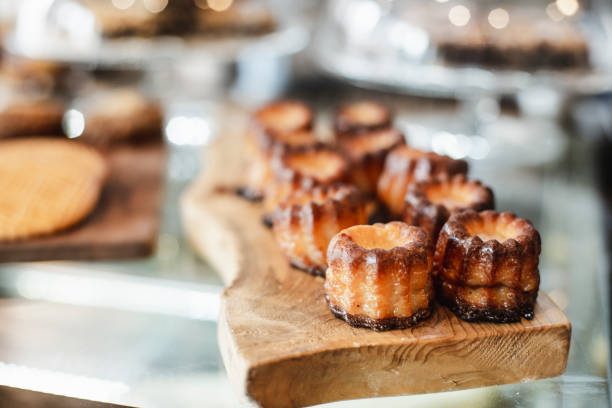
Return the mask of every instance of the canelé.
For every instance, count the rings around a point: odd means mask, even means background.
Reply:
[[[406,192],[410,183],[440,176],[451,176],[457,174],[466,174],[468,169],[467,162],[463,160],[455,160],[449,157],[431,152],[424,152],[404,145],[396,148],[390,152],[385,161],[385,165],[377,186],[378,197],[388,208],[392,215],[396,217],[401,217],[404,209]]]
[[[287,257],[292,265],[313,275],[324,276],[327,267],[326,258],[326,252],[331,238],[340,231],[351,226],[367,223],[365,204],[359,192],[354,186],[342,184],[324,185],[294,192],[278,205],[273,214],[273,228],[274,234],[283,254]]]
[[[434,259],[434,274],[436,286],[436,296],[441,303],[447,306],[462,319],[470,321],[513,322],[522,318],[532,319],[540,280],[538,266],[541,246],[539,234],[530,222],[509,212],[498,213],[494,211],[477,212],[469,210],[452,215],[441,230],[436,247]]]
[[[403,220],[410,225],[420,226],[430,237],[433,243],[437,242],[437,238],[440,230],[451,214],[457,212],[469,209],[480,211],[494,208],[494,196],[492,190],[476,180],[469,180],[463,175],[457,175],[450,178],[443,177],[414,183],[409,186],[406,194]]]
[[[332,312],[337,317],[356,327],[364,327],[379,331],[406,328],[430,316],[434,297],[432,274],[433,254],[427,236],[422,229],[397,221],[386,224],[362,225],[351,227],[341,231],[331,240],[327,255],[328,268],[326,272],[325,285],[326,298]]]

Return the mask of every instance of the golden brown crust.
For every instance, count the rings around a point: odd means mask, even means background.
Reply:
[[[385,159],[390,151],[396,147],[405,144],[404,136],[398,131],[394,129],[384,129],[360,134],[352,138],[339,139],[339,147],[349,159],[350,172],[349,170],[348,181],[355,185],[363,192],[369,195],[375,195],[378,181],[383,169]]]
[[[82,144],[67,140],[47,138],[27,138],[0,142],[0,225],[0,242],[17,240],[56,232],[74,225],[83,219],[95,208],[108,172],[106,161],[98,152]]]
[[[277,205],[295,191],[307,189],[320,185],[331,184],[344,181],[348,166],[347,160],[339,153],[332,148],[320,145],[316,145],[297,149],[281,150],[273,156],[271,163],[273,178],[266,188],[264,199],[264,210],[265,214],[271,214]]]
[[[355,225],[367,223],[367,218],[365,205],[358,191],[354,186],[338,184],[313,187],[309,189],[295,191],[286,199],[278,205],[273,214],[273,231],[281,250],[294,266],[315,275],[324,276],[327,265],[326,260],[326,253],[329,242],[334,235],[343,229]]]
[[[436,178],[411,184],[408,188],[405,199],[405,206],[403,220],[410,225],[420,226],[430,237],[433,243],[437,242],[439,231],[452,213],[470,209],[480,211],[494,208],[494,196],[492,190],[476,180],[469,180],[463,175],[457,175],[450,178]]]
[[[379,180],[377,190],[379,199],[388,207],[393,216],[401,217],[405,205],[404,200],[409,184],[415,181],[426,180],[435,177],[445,176],[449,177],[456,174],[466,174],[468,169],[467,161],[461,160],[455,160],[449,157],[430,152],[425,152],[405,146],[399,146],[389,153],[386,159],[383,171]]]
[[[311,109],[305,104],[295,101],[277,101],[264,106],[254,113],[246,137],[246,155],[249,159],[246,172],[247,178],[245,187],[241,190],[248,199],[262,199],[266,186],[272,181],[273,173],[271,166],[271,159],[278,151],[311,146],[319,144],[312,130],[313,115]]]
[[[337,138],[351,137],[362,133],[366,133],[383,129],[390,127],[393,119],[391,112],[388,108],[378,103],[371,101],[358,101],[342,107],[336,112],[334,120],[334,128]]]
[[[358,327],[367,327],[377,330],[386,330],[396,328],[404,328],[430,315],[433,300],[432,261],[432,250],[426,234],[419,228],[400,222],[393,222],[386,224],[360,225],[345,229],[336,235],[330,242],[327,255],[328,266],[325,284],[326,298],[332,310],[336,316]]]
[[[17,103],[12,105],[0,112],[0,138],[7,138],[25,136],[56,136],[63,135],[62,123],[62,119],[65,109],[64,104],[58,101],[31,101],[33,102]]]
[[[538,265],[541,246],[539,234],[528,220],[518,218],[511,212],[498,213],[494,211],[477,212],[469,210],[452,215],[442,229],[436,246],[434,274],[440,302],[448,306],[460,317],[466,320],[485,320],[497,322],[518,321],[522,317],[531,319],[539,285],[539,274]]]

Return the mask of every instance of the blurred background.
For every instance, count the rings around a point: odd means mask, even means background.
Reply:
[[[213,269],[195,255],[183,238],[178,202],[181,193],[206,165],[202,152],[236,120],[243,120],[251,109],[276,98],[296,98],[307,102],[318,112],[316,128],[323,133],[331,129],[331,114],[339,104],[369,98],[391,107],[411,146],[469,160],[473,176],[494,188],[499,210],[510,210],[533,221],[544,239],[541,260],[542,287],[569,317],[573,331],[567,372],[561,377],[518,384],[448,393],[333,403],[329,407],[375,406],[456,407],[589,407],[610,405],[609,381],[610,265],[612,222],[612,6],[609,1],[379,0],[280,1],[241,0],[0,0],[0,139],[52,133],[107,148],[119,142],[96,128],[126,116],[132,125],[138,117],[154,118],[158,129],[144,129],[145,134],[157,135],[167,150],[160,226],[154,253],[148,258],[125,261],[0,263],[0,406],[75,406],[218,407],[249,406],[231,391],[217,346],[216,323],[222,282]],[[130,127],[125,139],[144,137]],[[148,104],[156,107],[152,113],[133,108]]]

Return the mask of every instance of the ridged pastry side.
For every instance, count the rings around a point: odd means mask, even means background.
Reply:
[[[477,212],[469,210],[452,215],[441,230],[437,244],[434,259],[435,266],[434,271],[438,300],[450,308],[460,317],[465,320],[479,320],[497,322],[507,322],[518,321],[522,317],[529,319],[533,318],[533,312],[540,281],[538,265],[541,246],[539,234],[530,222],[509,212],[498,213],[494,211]]]
[[[445,176],[449,177],[456,174],[466,174],[468,169],[467,161],[461,160],[455,160],[447,156],[439,155],[432,152],[425,152],[405,146],[399,146],[389,153],[385,161],[385,165],[377,186],[378,197],[388,208],[394,217],[401,217],[404,209],[404,201],[409,184],[415,181],[426,180],[435,177]]]
[[[313,116],[311,109],[306,105],[297,101],[278,101],[267,105],[261,108],[254,113],[249,126],[245,140],[245,156],[249,159],[246,171],[246,185],[241,190],[241,194],[250,199],[262,199],[266,185],[272,180],[271,159],[277,150],[316,145],[318,142],[312,130]]]
[[[309,189],[296,191],[276,207],[273,217],[273,231],[281,250],[293,266],[317,276],[325,276],[325,271],[327,267],[326,254],[329,242],[334,235],[343,229],[356,225],[368,223],[365,205],[358,191],[354,186],[338,184],[313,187]]]
[[[450,178],[437,178],[426,181],[418,182],[409,185],[405,199],[405,206],[403,220],[410,225],[420,226],[430,237],[433,243],[437,242],[439,232],[452,213],[470,209],[480,211],[494,208],[494,196],[492,190],[476,180],[469,180],[463,175],[457,175]]]
[[[371,101],[359,101],[341,107],[336,113],[334,119],[334,130],[337,138],[340,139],[348,137],[349,138],[359,134],[380,130],[391,127],[393,116],[388,108],[378,103]]]
[[[266,188],[263,205],[265,214],[269,217],[279,203],[283,201],[291,194],[299,190],[305,190],[321,185],[327,185],[344,181],[348,167],[347,160],[339,153],[328,147],[318,145],[300,149],[285,150],[274,156],[271,163],[273,178]]]
[[[399,146],[405,143],[404,136],[398,131],[394,129],[384,129],[360,134],[352,138],[341,139],[339,142],[339,147],[349,159],[349,163],[350,169],[348,177],[348,181],[356,186],[364,193],[370,195],[375,195],[379,178],[382,172],[385,159],[390,151]]]
[[[392,222],[387,224],[362,225],[345,229],[336,235],[330,243],[327,256],[328,265],[325,284],[326,298],[333,313],[339,318],[356,327],[365,327],[375,330],[385,330],[406,328],[430,316],[434,297],[431,271],[433,258],[432,251],[427,235],[419,228],[400,222]]]

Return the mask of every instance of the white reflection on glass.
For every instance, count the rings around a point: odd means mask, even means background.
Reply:
[[[344,14],[342,18],[346,19],[346,26],[350,36],[354,36],[358,38],[363,38],[371,34],[378,22],[381,16],[380,6],[375,2],[368,0],[360,0],[362,1],[353,2],[342,10]]]
[[[212,10],[217,11],[223,11],[229,9],[233,2],[233,0],[207,0],[208,5]]]
[[[164,10],[168,4],[168,0],[143,0],[144,7],[149,11],[153,13],[158,13]]]
[[[64,115],[62,124],[64,131],[69,138],[76,138],[82,135],[85,128],[85,119],[83,114],[79,111],[74,109],[69,109]]]
[[[408,56],[416,59],[423,56],[427,50],[429,45],[429,37],[426,31],[421,28],[413,26],[400,21],[390,24],[388,37],[391,44],[395,47],[399,49]]]
[[[93,400],[101,402],[117,402],[121,396],[129,391],[129,387],[124,383],[77,375],[64,373],[56,371],[27,367],[19,365],[0,362],[0,384],[6,386],[35,391],[77,398]]]
[[[432,149],[435,153],[449,156],[455,159],[460,159],[468,157],[477,160],[483,159],[488,156],[490,149],[489,143],[485,138],[478,136],[468,136],[461,134],[453,134],[445,131],[436,132],[432,137],[431,144]]]
[[[203,145],[210,142],[212,133],[210,125],[208,121],[201,117],[176,116],[170,119],[166,126],[166,132],[168,140],[172,143],[180,146],[187,145]]]
[[[545,10],[550,19],[556,22],[562,21],[561,20],[565,17],[561,13],[555,2],[552,2],[547,5]]]
[[[67,304],[90,306],[121,310],[176,316],[198,320],[213,321],[217,319],[219,307],[219,294],[216,288],[205,286],[196,288],[192,285],[183,284],[167,281],[138,278],[133,278],[99,275],[78,275],[70,273],[63,274],[51,273],[35,270],[29,270],[21,273],[17,279],[16,286],[19,295],[25,298],[43,300]]]
[[[570,16],[575,15],[579,8],[579,4],[577,0],[556,0],[556,3],[557,7],[561,13],[567,16]]]
[[[467,25],[471,17],[470,12],[468,8],[462,5],[457,5],[450,8],[448,16],[449,20],[453,25],[458,26],[463,26]]]
[[[489,24],[493,27],[497,29],[503,29],[508,25],[509,21],[509,13],[505,9],[501,8],[496,8],[491,11],[488,16]]]
[[[133,4],[134,4],[135,0],[112,0],[112,4],[117,8],[123,10],[130,8]]]

